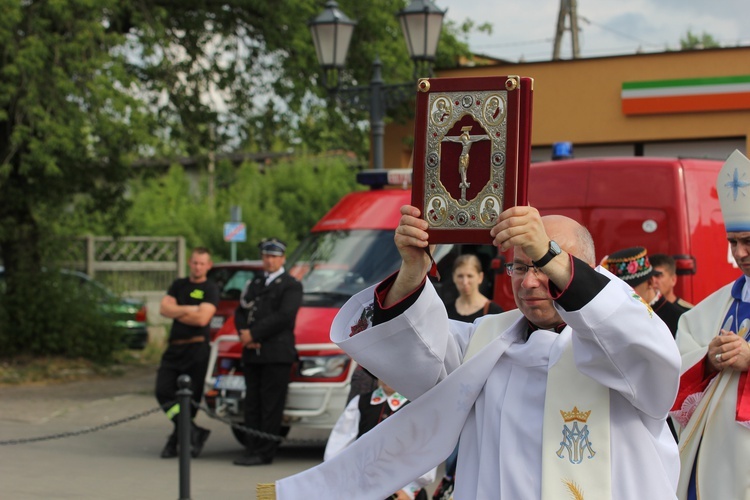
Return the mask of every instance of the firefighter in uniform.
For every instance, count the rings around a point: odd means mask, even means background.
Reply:
[[[245,411],[245,427],[278,436],[281,432],[283,413],[292,364],[297,360],[294,333],[296,316],[302,300],[302,284],[286,272],[284,268],[286,245],[276,238],[262,240],[259,246],[265,273],[248,282],[241,295],[240,304],[235,312],[235,324],[243,347],[242,360],[246,386]],[[279,442],[247,433],[245,454],[234,461],[234,465],[251,466],[272,463]]]

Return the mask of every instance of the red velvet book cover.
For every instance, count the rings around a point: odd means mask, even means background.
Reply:
[[[530,146],[533,79],[516,76],[421,79],[418,84],[413,173],[412,204],[420,209],[429,224],[430,243],[491,243],[489,231],[496,223],[499,213],[512,206],[526,204]]]

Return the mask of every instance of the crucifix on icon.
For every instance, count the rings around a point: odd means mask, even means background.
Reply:
[[[461,192],[461,198],[459,202],[466,203],[466,190],[471,186],[467,179],[467,173],[469,165],[469,153],[473,143],[490,139],[488,135],[470,135],[471,125],[461,127],[461,134],[457,136],[446,136],[442,141],[462,143],[462,150],[459,156],[458,165],[461,181],[459,185]]]

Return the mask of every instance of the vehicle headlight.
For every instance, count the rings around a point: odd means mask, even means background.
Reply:
[[[342,355],[324,356],[300,356],[298,367],[299,374],[303,377],[317,378],[315,377],[331,378],[340,376],[344,371],[348,365],[349,359],[348,355],[340,354]]]

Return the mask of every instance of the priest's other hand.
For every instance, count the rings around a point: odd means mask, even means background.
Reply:
[[[403,261],[398,274],[386,297],[385,306],[387,307],[399,301],[420,286],[430,268],[431,261],[425,250],[428,246],[427,222],[420,218],[421,213],[419,209],[405,204],[401,209],[401,219],[395,231],[394,241]]]
[[[538,210],[530,206],[515,206],[506,210],[499,215],[497,224],[491,229],[490,233],[493,238],[493,244],[503,251],[507,250],[513,247],[520,247],[532,261],[539,260],[547,253],[550,239],[546,232]]]

